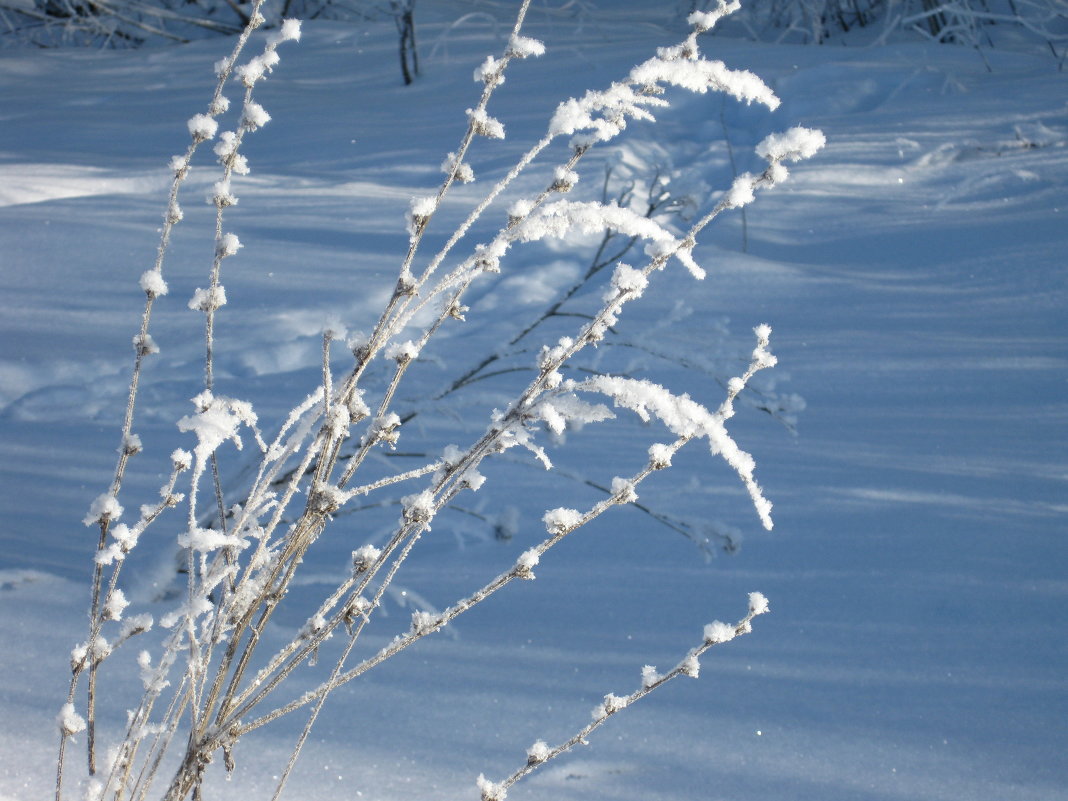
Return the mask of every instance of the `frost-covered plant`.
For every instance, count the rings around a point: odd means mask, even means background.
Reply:
[[[845,33],[857,28],[875,28],[884,40],[893,31],[907,30],[939,42],[958,43],[977,48],[995,45],[1000,31],[1010,31],[1048,46],[1057,58],[1064,61],[1068,39],[1068,7],[1060,0],[768,0],[748,5],[737,20],[754,37],[819,44],[834,34]],[[696,0],[684,4],[691,11],[709,4]]]
[[[263,20],[258,1],[231,54],[216,65],[218,83],[206,111],[189,119],[190,146],[170,162],[174,177],[154,265],[139,278],[146,302],[138,334],[116,469],[109,487],[93,502],[84,522],[98,531],[87,637],[71,653],[72,680],[57,720],[60,738],[56,798],[62,801],[68,741],[86,729],[91,798],[144,799],[153,791],[168,753],[175,768],[162,796],[171,801],[199,795],[205,772],[218,754],[228,771],[243,736],[303,708],[309,716],[274,794],[280,794],[314,722],[331,692],[363,675],[516,581],[529,579],[555,545],[617,505],[634,504],[644,479],[670,467],[678,451],[697,439],[736,472],[766,528],[772,526],[771,507],[756,479],[754,459],[737,445],[725,426],[753,375],[774,365],[768,325],[758,325],[746,367],[726,382],[725,397],[713,408],[646,379],[604,374],[569,379],[563,372],[576,355],[598,344],[669,263],[677,262],[699,281],[706,274],[693,255],[699,234],[722,212],[752,203],[756,193],[788,178],[786,163],[809,157],[824,145],[821,132],[798,128],[766,137],[755,149],[767,168],[740,176],[679,232],[622,204],[567,199],[586,154],[623,133],[629,120],[653,120],[671,85],[699,93],[715,91],[774,109],[780,101],[758,77],[703,57],[697,39],[738,3],[690,14],[691,31],[679,44],[661,49],[615,84],[560,103],[542,137],[483,194],[438,250],[425,258],[420,252],[426,231],[455,183],[476,181],[467,153],[476,136],[502,138],[505,130],[488,105],[512,61],[542,55],[545,45],[520,33],[530,0],[524,0],[503,53],[488,57],[474,73],[482,94],[470,110],[459,145],[444,161],[445,178],[435,192],[412,199],[407,217],[409,239],[385,304],[366,335],[348,340],[353,360],[344,375],[335,375],[330,356],[334,332],[324,335],[322,381],[286,416],[268,442],[250,402],[218,394],[215,384],[215,319],[227,301],[222,267],[241,250],[239,238],[226,230],[226,211],[238,201],[238,182],[250,169],[241,149],[245,138],[269,123],[270,115],[254,98],[255,89],[279,63],[278,46],[300,37],[300,22],[288,20],[266,39],[262,52],[241,62],[250,34]],[[482,432],[465,445],[450,445],[415,468],[381,476],[369,470],[372,453],[396,445],[406,426],[395,409],[398,389],[430,341],[445,327],[465,322],[465,295],[479,277],[505,269],[509,250],[524,243],[567,237],[577,231],[598,234],[611,230],[644,244],[634,265],[617,263],[602,283],[599,305],[570,334],[544,344],[534,357],[532,377],[506,405],[489,413]],[[551,470],[543,439],[573,426],[597,423],[616,416],[605,402],[662,427],[667,436],[640,455],[630,469],[605,481],[607,495],[593,506],[547,510],[542,540],[520,553],[509,568],[442,611],[416,610],[408,628],[375,654],[355,659],[354,650],[404,564],[441,511],[460,496],[479,491],[495,458],[513,448],[525,449]],[[158,499],[125,523],[122,501],[129,466],[143,446],[134,430],[143,366],[158,351],[150,332],[153,307],[169,292],[164,270],[172,229],[184,218],[178,199],[195,153],[211,140],[222,171],[209,196],[215,210],[214,244],[206,285],[197,289],[187,306],[204,314],[204,383],[191,412],[175,422],[190,446],[175,451]],[[342,580],[318,601],[285,645],[265,653],[263,630],[283,602],[306,554],[348,506],[396,486],[405,488],[398,519],[385,539],[366,538],[352,553]],[[678,675],[696,676],[705,650],[749,631],[752,618],[767,611],[767,600],[753,592],[747,613],[737,624],[710,623],[701,642],[669,672],[644,667],[639,688],[626,696],[608,694],[576,736],[552,748],[541,740],[529,749],[524,766],[502,781],[477,780],[483,799],[502,799],[513,782],[578,743],[611,716]],[[187,584],[178,604],[155,622],[148,614],[130,614],[118,581],[127,559],[148,527],[170,525],[182,550]],[[166,631],[159,645],[138,655],[144,693],[129,712],[126,730],[106,752],[97,745],[96,713],[99,670],[119,646],[156,626]],[[495,236],[464,253],[458,252],[469,229],[554,140],[568,143],[543,190],[514,201]],[[226,442],[241,448],[250,439],[258,452],[254,476],[240,503],[227,507],[219,479],[219,456]],[[294,669],[331,657],[311,691],[286,695]],[[232,129],[219,132],[231,104],[222,92],[232,79],[244,93]]]

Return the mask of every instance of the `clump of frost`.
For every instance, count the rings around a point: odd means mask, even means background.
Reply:
[[[211,115],[216,116],[224,113],[230,109],[230,99],[221,94],[214,98],[209,109]]]
[[[237,68],[234,72],[236,76],[246,88],[251,88],[277,65],[281,58],[274,49],[269,49],[260,55],[254,57],[247,63]]]
[[[507,790],[502,784],[493,782],[485,778],[481,773],[476,780],[476,785],[480,792],[481,801],[503,801],[507,796]]]
[[[423,230],[437,207],[437,198],[433,196],[412,197],[406,217],[408,233],[414,238]]]
[[[158,297],[166,295],[168,291],[168,286],[160,271],[155,269],[150,269],[143,273],[139,282],[140,288],[147,294],[152,297]]]
[[[228,177],[217,182],[213,185],[211,194],[208,197],[208,202],[214,204],[218,207],[223,208],[237,204],[238,200],[231,190],[231,183]]]
[[[179,547],[201,553],[209,553],[223,548],[242,547],[247,546],[248,542],[235,536],[216,529],[195,527],[177,536],[177,540]]]
[[[410,523],[420,522],[424,523],[430,520],[436,512],[434,495],[429,489],[424,491],[406,496],[401,499],[404,521]]]
[[[206,312],[215,310],[225,305],[227,301],[225,289],[222,285],[217,285],[206,289],[198,287],[191,298],[188,303],[188,308],[195,311],[197,310]]]
[[[299,41],[301,37],[301,20],[293,18],[288,18],[283,20],[281,25],[277,31],[268,36],[267,43],[268,47],[274,47],[281,43],[288,41]]]
[[[649,461],[650,465],[653,469],[665,469],[671,465],[671,461],[674,451],[671,446],[661,443],[655,443],[648,448]]]
[[[108,598],[104,608],[104,619],[108,620],[121,621],[123,612],[129,604],[122,589],[116,588]]]
[[[797,161],[809,158],[821,149],[827,143],[824,134],[818,130],[798,126],[779,133],[773,133],[768,136],[757,145],[756,150],[757,154],[769,161]]]
[[[385,353],[386,358],[393,360],[403,365],[412,361],[418,357],[420,350],[418,345],[410,339],[404,342],[391,344],[386,350]]]
[[[630,701],[625,697],[616,696],[615,694],[610,693],[604,696],[603,702],[594,708],[591,712],[591,716],[594,721],[600,721],[612,714],[627,707]]]
[[[175,449],[171,455],[171,460],[176,469],[181,470],[187,470],[191,467],[193,457],[189,452],[183,449]]]
[[[259,104],[253,101],[246,102],[243,112],[241,123],[244,128],[250,131],[255,131],[267,123],[271,118],[265,109]]]
[[[496,139],[505,139],[505,130],[503,124],[495,118],[488,115],[484,109],[467,109],[467,114],[474,133],[480,135]]]
[[[472,168],[467,163],[459,161],[457,155],[450,151],[446,156],[441,165],[441,171],[448,175],[452,175],[455,179],[461,183],[469,183],[475,181],[475,176]]]
[[[220,257],[227,257],[235,255],[239,249],[243,246],[238,237],[232,233],[228,233],[220,237],[217,247],[217,252]]]
[[[143,334],[139,333],[133,336],[132,340],[132,344],[136,353],[141,356],[153,355],[159,352],[159,348],[151,335],[146,333]]]
[[[499,85],[504,83],[503,69],[504,65],[502,61],[489,54],[481,65],[475,69],[473,77],[476,82],[480,82],[490,85]]]
[[[638,498],[633,482],[628,479],[620,477],[613,477],[611,484],[611,494],[622,504],[635,502]]]
[[[237,429],[243,424],[255,432],[257,418],[248,402],[217,396],[206,390],[192,399],[198,411],[179,420],[177,426],[180,431],[193,433],[198,440],[194,453],[200,469],[211,454],[225,441],[231,440],[239,450],[244,446]],[[188,455],[183,451],[180,455],[176,450],[175,457]]]
[[[533,568],[540,562],[540,554],[537,548],[532,548],[523,552],[517,560],[515,568],[517,575],[523,578],[530,579],[534,579]]]
[[[352,552],[352,564],[354,574],[360,574],[366,572],[378,559],[381,553],[380,549],[370,544],[366,544]]]
[[[736,630],[734,626],[717,620],[705,625],[703,634],[705,644],[715,644],[728,642],[736,636]]]
[[[642,689],[648,689],[654,686],[662,678],[653,665],[644,665],[641,673],[642,681]]]
[[[508,47],[508,54],[514,57],[521,58],[526,58],[532,56],[542,56],[545,52],[545,46],[542,41],[529,37],[522,36],[516,34],[511,37]]]
[[[83,520],[84,525],[91,526],[106,520],[116,520],[122,515],[123,509],[114,495],[107,493],[103,493],[92,502],[89,512]]]
[[[750,614],[754,616],[764,614],[768,612],[770,608],[768,599],[761,592],[753,592],[749,594],[749,608]]]
[[[682,674],[692,678],[699,678],[700,663],[697,655],[691,652],[683,660],[678,667]]]
[[[62,707],[56,719],[56,721],[61,733],[65,737],[70,737],[86,729],[86,721],[75,710],[73,703],[66,703]]]
[[[411,631],[413,634],[420,635],[426,634],[432,631],[440,622],[438,616],[428,612],[422,611],[417,611],[412,614]]]
[[[194,116],[188,120],[187,126],[190,133],[193,137],[195,141],[199,142],[211,139],[218,130],[218,122],[207,114],[200,113]]]
[[[581,523],[583,516],[578,510],[560,507],[546,512],[543,517],[543,521],[549,534],[555,535],[564,534],[578,527]]]
[[[545,741],[539,740],[527,749],[528,764],[532,765],[541,763],[547,760],[551,754],[551,750]]]
[[[736,177],[727,193],[725,200],[726,205],[730,208],[740,208],[755,201],[755,185],[756,177],[751,173],[746,172]]]

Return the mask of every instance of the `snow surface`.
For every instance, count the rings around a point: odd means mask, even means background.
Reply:
[[[670,266],[620,318],[621,348],[603,344],[596,357],[717,407],[725,380],[745,368],[756,324],[772,324],[777,391],[804,396],[796,434],[745,405],[729,425],[776,510],[775,533],[763,533],[738,480],[703,448],[684,449],[642,486],[640,504],[748,534],[742,552],[706,562],[694,544],[634,508],[617,508],[539,559],[546,509],[586,509],[605,496],[588,486],[640,468],[663,429],[644,431],[632,417],[565,433],[573,447],[548,450],[561,472],[503,456],[466,512],[442,513],[399,578],[369,646],[375,649],[519,561],[538,572],[332,697],[286,790],[293,799],[477,799],[476,777],[495,782],[582,727],[606,693],[625,695],[640,687],[642,665],[678,665],[713,620],[739,620],[757,589],[772,605],[750,633],[704,655],[698,681],[673,682],[609,720],[582,749],[553,761],[508,792],[511,799],[809,799],[821,801],[1063,801],[1068,798],[1068,425],[1068,224],[1068,79],[1047,53],[984,53],[905,42],[878,48],[774,46],[704,38],[710,56],[760,76],[783,101],[774,113],[713,94],[681,98],[656,128],[635,122],[602,158],[627,171],[658,165],[677,191],[702,198],[729,189],[736,173],[763,169],[752,149],[770,133],[800,124],[825,131],[827,148],[745,210],[716,222],[693,251],[707,279]],[[188,142],[188,123],[210,98],[212,66],[226,47],[219,40],[133,52],[0,51],[0,151],[0,510],[0,801],[32,801],[52,794],[58,719],[75,730],[78,711],[63,709],[72,647],[84,640],[95,534],[80,522],[111,479],[135,334],[170,179],[168,159]],[[509,44],[503,3],[420,3],[421,79],[405,89],[396,74],[394,29],[309,22],[256,93],[271,119],[244,144],[252,174],[233,181],[241,200],[226,220],[243,247],[225,263],[228,304],[217,313],[217,391],[252,401],[262,422],[282,419],[319,381],[323,330],[366,330],[393,289],[411,199],[431,192],[477,98],[472,71]],[[608,84],[683,34],[666,2],[571,3],[578,16],[533,9],[526,34],[546,44],[546,54],[514,64],[489,109],[509,137],[473,147],[474,184],[454,188],[455,198],[471,197],[543,133],[559,101]],[[471,323],[423,351],[401,399],[437,449],[478,436],[503,391],[488,380],[449,396],[440,415],[427,400],[532,320],[528,298],[559,298],[590,260],[572,241],[510,252],[469,298]],[[202,387],[202,318],[184,304],[206,282],[215,246],[208,196],[219,174],[204,160],[194,165],[153,330],[159,352],[144,378],[144,410],[135,431],[145,446],[122,503],[150,502],[170,471],[170,452],[197,444],[175,428]],[[234,780],[209,779],[209,797],[258,798],[268,794],[304,719],[259,731],[237,749]],[[345,521],[306,558],[293,601],[310,600],[352,569],[352,554],[397,519],[396,506],[361,528]],[[143,537],[123,586],[130,612],[173,610],[175,540],[154,528]],[[119,730],[142,685],[132,645],[102,685],[104,737]],[[298,609],[277,615],[267,636],[279,643],[309,622]],[[429,236],[443,238],[462,211],[449,199],[432,222]],[[603,177],[586,163],[575,199],[595,199]],[[503,308],[494,286],[516,292],[515,314],[482,314]],[[386,467],[406,470],[404,432]],[[236,482],[244,457],[222,444]],[[70,752],[75,785],[82,732]],[[549,344],[572,328],[545,329]],[[295,692],[314,685],[298,671]]]

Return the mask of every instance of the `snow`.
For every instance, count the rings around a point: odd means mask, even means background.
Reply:
[[[669,92],[656,129],[631,117],[611,159],[581,163],[575,201],[599,201],[605,167],[659,166],[673,191],[704,201],[750,202],[742,175],[765,169],[753,148],[784,156],[811,149],[812,138],[764,138],[800,126],[824,131],[826,147],[746,208],[723,214],[692,249],[708,276],[700,284],[680,270],[652,274],[588,361],[562,367],[565,380],[583,381],[582,368],[649,379],[714,411],[754,353],[753,325],[771,323],[778,363],[738,396],[730,435],[751,457],[777,518],[775,534],[763,533],[740,483],[703,448],[670,449],[663,427],[626,415],[560,431],[565,446],[533,433],[560,470],[547,472],[509,451],[482,463],[483,488],[438,513],[371,629],[368,654],[410,628],[413,612],[447,607],[493,577],[536,562],[538,581],[516,581],[445,629],[333,695],[315,726],[285,798],[477,798],[474,776],[504,777],[579,730],[606,693],[630,693],[644,664],[675,665],[715,618],[733,621],[774,601],[751,635],[733,640],[733,624],[711,624],[697,682],[669,682],[509,790],[511,798],[588,799],[769,798],[829,801],[1066,801],[1068,770],[1063,758],[1068,609],[1066,562],[1065,247],[1068,165],[1063,75],[1047,52],[976,51],[900,40],[881,47],[756,45],[713,35],[698,39],[704,56],[760,77],[782,102],[775,114],[722,96]],[[214,258],[214,209],[186,201],[165,275],[150,269],[172,177],[165,160],[212,127],[186,124],[209,96],[220,39],[180,47],[112,52],[0,51],[8,99],[0,132],[0,504],[5,512],[0,577],[0,799],[26,801],[52,795],[57,726],[67,733],[71,798],[84,777],[83,698],[64,712],[72,645],[84,642],[97,530],[78,525],[154,499],[173,459],[187,469],[240,430],[231,410],[175,428],[202,387],[203,317],[185,309]],[[399,86],[393,27],[313,21],[256,94],[275,119],[241,148],[257,168],[253,179],[233,178],[226,224],[244,247],[223,265],[228,305],[217,309],[218,397],[247,397],[273,426],[321,384],[323,324],[372,327],[408,243],[403,220],[410,198],[433,192],[480,90],[468,80],[487,54],[517,49],[492,2],[473,8],[456,0],[418,16],[423,75],[410,87]],[[575,336],[576,317],[554,316],[512,350],[506,346],[541,309],[523,302],[491,321],[492,290],[506,283],[525,299],[560,298],[586,270],[602,229],[585,225],[539,244],[500,248],[466,300],[472,310],[413,362],[397,406],[417,416],[379,420],[371,466],[385,474],[432,462],[448,443],[474,443],[512,380],[526,381],[541,344]],[[480,180],[452,190],[473,198],[539,136],[563,99],[604,87],[686,33],[677,4],[572,3],[573,19],[536,3],[526,33],[547,45],[545,57],[514,62],[487,111],[510,138],[475,142],[465,157]],[[142,611],[175,625],[185,583],[175,572],[175,538],[188,528],[172,511],[147,532],[111,520],[108,572],[124,555],[120,597],[130,602],[91,650],[115,647],[101,680],[101,739],[112,742],[158,662],[160,631],[117,646]],[[361,508],[362,496],[342,507],[263,636],[281,645],[309,621],[317,599],[381,552],[400,507]],[[664,469],[642,483],[640,504],[667,518],[746,534],[741,551],[707,562],[694,543],[635,506],[618,506],[535,560],[546,531],[566,531],[622,477],[650,466]],[[207,797],[268,798],[304,719],[255,731],[236,751],[233,783],[211,765]],[[161,350],[146,366],[136,428],[143,445],[121,499],[108,499],[128,384],[131,341],[149,292],[155,295],[152,337]],[[185,200],[208,196],[222,173],[205,147],[190,169]],[[430,400],[490,353],[505,372],[446,395],[436,415]],[[774,396],[804,396],[794,435],[774,421]],[[532,207],[513,195],[472,238],[491,243],[510,212]],[[600,304],[610,271],[560,309],[581,314]],[[223,447],[222,481],[241,485],[248,452]],[[460,216],[455,194],[433,214],[426,247]],[[550,183],[566,152],[523,179],[530,198]],[[575,134],[593,112],[567,107],[556,123]],[[675,216],[657,217],[672,246],[685,231]],[[301,666],[292,692],[310,690],[317,674]],[[352,401],[373,420],[381,395]],[[349,356],[338,345],[331,364],[340,376]],[[417,494],[422,485],[403,483],[390,498]],[[619,288],[638,289],[634,273],[621,272]]]

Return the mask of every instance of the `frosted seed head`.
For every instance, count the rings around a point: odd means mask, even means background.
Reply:
[[[132,337],[132,342],[135,352],[139,357],[143,357],[155,354],[159,352],[159,348],[149,333],[142,334],[138,333]]]
[[[527,750],[528,764],[533,765],[539,764],[546,761],[550,757],[551,753],[550,749],[545,741],[538,740]]]
[[[437,205],[437,198],[432,196],[411,198],[409,209],[406,214],[407,228],[409,235],[413,238],[417,236],[424,230],[435,210]]]
[[[386,358],[396,361],[398,365],[405,365],[416,359],[419,354],[419,346],[410,340],[400,343],[395,343],[388,346],[385,352]]]
[[[453,179],[461,183],[471,183],[475,178],[473,170],[468,164],[459,161],[455,153],[449,152],[441,165],[441,170],[446,174],[452,176]]]
[[[692,678],[698,678],[700,667],[699,659],[695,653],[691,652],[679,665],[678,668],[682,674]]]
[[[521,578],[530,580],[534,579],[533,569],[539,562],[540,558],[540,554],[537,548],[531,548],[521,554],[516,563],[515,568],[516,575]]]
[[[642,669],[641,676],[643,689],[648,689],[654,686],[662,678],[653,665],[645,665]]]
[[[548,533],[555,536],[568,533],[576,528],[581,524],[582,516],[578,510],[560,507],[546,512],[542,519]]]
[[[753,592],[749,594],[749,611],[752,616],[760,615],[768,612],[770,608],[768,600],[761,592]]]
[[[534,38],[517,35],[513,35],[510,40],[507,51],[508,55],[520,59],[532,56],[539,56],[545,54],[545,46],[543,42]]]
[[[441,622],[438,617],[430,613],[423,611],[417,611],[412,614],[411,630],[411,634],[422,635],[432,632]]]
[[[594,720],[601,720],[608,716],[625,708],[629,702],[626,697],[621,697],[610,693],[605,695],[602,704],[595,707],[591,714]]]
[[[190,310],[207,312],[216,310],[227,303],[225,288],[221,285],[207,289],[197,288],[187,305]]]
[[[189,131],[194,141],[198,143],[211,139],[217,131],[218,127],[217,121],[207,114],[197,114],[188,120],[187,125]]]
[[[301,37],[301,20],[293,18],[283,20],[278,34],[280,41],[299,41]]]
[[[123,612],[129,603],[121,589],[116,588],[111,594],[104,605],[103,612],[103,619],[117,621],[121,620]]]
[[[474,70],[473,77],[476,82],[481,82],[489,86],[497,86],[504,83],[503,71],[504,67],[504,62],[489,54],[479,67]]]
[[[705,643],[709,645],[728,642],[734,638],[737,633],[735,627],[721,621],[714,621],[705,626],[703,634]]]
[[[485,136],[489,138],[501,139],[505,139],[505,130],[503,124],[496,119],[490,116],[483,109],[467,109],[467,113],[470,125],[474,134]]]
[[[61,709],[56,719],[58,726],[63,737],[70,737],[86,729],[86,721],[76,712],[72,703],[65,703]]]
[[[507,211],[509,226],[514,226],[530,215],[531,211],[533,210],[534,204],[532,200],[524,198],[515,201],[509,206]]]
[[[232,193],[229,179],[224,179],[217,182],[213,185],[212,194],[208,197],[208,202],[213,204],[218,208],[224,208],[238,204],[238,199]]]
[[[633,482],[628,479],[620,477],[613,477],[611,485],[611,489],[612,495],[618,502],[622,504],[635,502],[638,498]]]
[[[394,448],[399,438],[399,433],[397,429],[400,425],[400,417],[395,413],[388,413],[388,414],[375,420],[371,427],[370,435],[372,442],[384,442]]]
[[[754,193],[756,178],[753,174],[747,172],[740,175],[734,180],[724,199],[726,206],[730,208],[740,208],[751,203],[756,199]]]
[[[634,297],[640,297],[648,285],[648,279],[642,271],[621,262],[616,267],[613,273],[611,284],[612,289],[619,293]]]
[[[377,560],[382,552],[379,549],[372,545],[367,544],[352,552],[352,560],[353,572],[358,575],[367,571]]]
[[[235,174],[242,175],[247,175],[250,173],[250,169],[246,156],[236,153],[229,157],[229,164],[231,169]]]
[[[228,233],[221,236],[218,242],[216,251],[219,257],[223,258],[235,255],[242,245],[239,239],[235,234]]]
[[[242,116],[242,126],[249,131],[254,131],[266,124],[272,118],[260,104],[250,101],[245,104]]]
[[[480,774],[477,779],[476,784],[480,792],[481,801],[504,801],[507,795],[507,791],[501,784],[490,781]]]
[[[362,390],[355,390],[347,402],[347,406],[351,422],[357,422],[369,416],[370,410],[363,398],[363,394]]]
[[[403,519],[404,523],[426,523],[433,517],[436,512],[434,495],[430,490],[405,496],[401,499]]]
[[[819,130],[797,126],[780,133],[773,133],[768,136],[757,145],[756,154],[773,163],[784,161],[797,161],[809,158],[825,146],[826,142],[825,135]]]
[[[318,483],[309,491],[308,508],[317,514],[324,516],[329,516],[335,513],[344,503],[346,499],[344,491],[330,484],[324,483]]]
[[[225,164],[225,159],[235,153],[239,143],[238,142],[236,132],[232,131],[223,131],[219,136],[218,140],[213,148],[213,152],[220,157],[220,161]]]
[[[549,189],[555,192],[565,193],[570,191],[579,180],[579,175],[573,171],[561,166],[554,169],[554,180]]]
[[[168,286],[162,276],[161,272],[154,269],[150,269],[143,273],[139,283],[140,287],[148,296],[153,298],[166,295],[168,291]]]
[[[114,495],[105,493],[98,496],[92,503],[89,512],[83,520],[84,525],[89,526],[117,519],[122,516],[123,508]]]
[[[178,223],[184,218],[184,214],[180,206],[176,200],[173,200],[168,206],[164,216],[165,221],[169,224],[173,225]]]
[[[650,468],[657,470],[664,469],[670,466],[673,453],[672,448],[668,445],[661,443],[654,443],[648,450]]]
[[[215,116],[225,113],[230,108],[230,101],[226,96],[220,95],[213,100],[210,109],[210,113]]]

